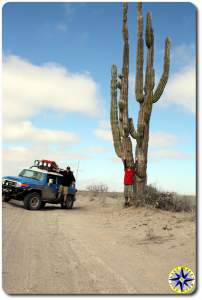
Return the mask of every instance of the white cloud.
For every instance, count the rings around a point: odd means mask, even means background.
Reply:
[[[172,134],[165,132],[151,132],[149,142],[149,159],[153,160],[158,161],[162,159],[180,160],[184,160],[191,159],[193,156],[190,154],[183,151],[181,151],[173,149],[173,146],[178,145],[179,145],[180,141],[180,138],[173,134]]]
[[[39,128],[35,127],[32,123],[28,121],[24,121],[24,122],[15,123],[15,124],[7,122],[5,124],[3,127],[3,136],[5,140],[26,141],[30,141],[40,143],[62,143],[77,142],[78,138],[76,134],[63,131],[46,129],[47,128]]]
[[[89,33],[87,32],[82,32],[80,36],[80,40],[83,42],[87,42],[85,41],[89,40]]]
[[[19,153],[26,153],[28,149],[26,147],[22,146],[14,146],[13,148],[12,146],[12,151]]]
[[[4,59],[3,72],[3,133],[4,141],[8,142],[12,142],[13,148],[7,148],[3,150],[3,171],[4,175],[15,174],[19,172],[22,168],[31,166],[34,160],[44,158],[54,160],[62,167],[69,165],[76,168],[79,160],[84,160],[88,159],[88,154],[75,151],[73,152],[67,147],[67,143],[75,143],[79,141],[78,137],[75,133],[62,130],[55,130],[46,128],[45,124],[42,128],[38,128],[29,120],[47,109],[56,113],[62,113],[74,111],[94,116],[98,112],[97,108],[100,97],[98,86],[89,74],[72,74],[62,67],[54,64],[48,64],[41,66],[36,66],[27,61],[15,56],[9,56]],[[28,144],[32,146],[29,148],[24,146]]]
[[[150,133],[149,142],[149,147],[159,148],[160,147],[167,147],[172,145],[176,143],[178,139],[177,140],[177,136],[166,132],[152,132]]]
[[[94,130],[94,135],[98,138],[104,140],[112,141],[112,135],[111,131],[110,124],[109,120],[100,120],[98,123],[98,128]]]
[[[58,30],[62,32],[66,32],[67,30],[67,26],[63,23],[58,23],[56,27]]]
[[[110,129],[110,120],[100,120],[98,126],[100,127],[98,128],[106,129]]]
[[[176,46],[171,52],[171,68],[173,64],[175,67],[176,68],[183,68],[189,64],[194,61],[195,55],[195,45],[193,44],[183,44]],[[164,52],[163,50],[162,53]]]
[[[172,159],[181,160],[185,160],[193,158],[193,156],[188,153],[182,152],[184,151],[179,151],[164,149],[161,150],[149,151],[149,155],[150,159],[155,160],[165,159],[169,159],[174,160]]]
[[[74,12],[74,8],[73,8],[71,3],[63,3],[64,10],[66,15],[68,16],[72,16]]]
[[[98,102],[101,99],[98,86],[94,80],[87,74],[73,74],[69,72],[62,66],[53,64],[48,64],[40,66],[36,66],[25,60],[19,57],[11,55],[5,58],[3,65],[3,99],[4,103],[3,110],[3,118],[7,120],[25,120],[37,114],[44,109],[48,109],[60,112],[69,112],[73,111],[94,115],[97,113]]]
[[[98,146],[91,146],[84,149],[84,150],[86,153],[97,154],[105,152],[105,148]]]
[[[195,113],[196,107],[196,72],[195,67],[193,64],[182,69],[178,72],[171,75],[169,80],[168,81],[163,98],[160,102],[162,105],[171,104],[176,104],[180,106],[186,111],[191,113]]]
[[[162,101],[160,101],[160,105],[168,105],[173,104],[177,105],[187,112],[191,113],[195,113],[196,107],[196,77],[195,54],[195,44],[181,44],[172,49],[171,54],[171,69],[167,85],[166,86],[165,91],[162,97]],[[174,70],[174,72],[171,71]]]
[[[110,130],[103,129],[101,128],[96,128],[98,129],[94,130],[94,133],[97,138],[104,140],[111,141],[112,139],[112,134]]]
[[[88,159],[88,156],[80,153],[81,152],[75,152],[68,151],[67,147],[58,147],[57,151],[51,148],[44,144],[41,144],[40,147],[36,145],[30,148],[26,147],[20,145],[9,148],[3,149],[2,155],[3,157],[3,162],[2,166],[3,171],[3,175],[16,175],[24,168],[30,167],[36,159],[48,159],[56,161],[60,167],[64,168],[69,164],[73,170],[76,170],[78,160],[84,160]]]

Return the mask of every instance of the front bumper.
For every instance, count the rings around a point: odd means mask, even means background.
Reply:
[[[10,198],[18,200],[23,200],[24,196],[26,192],[26,190],[22,188],[18,187],[19,188],[15,187],[10,187],[2,185],[2,195],[6,197],[6,198]]]

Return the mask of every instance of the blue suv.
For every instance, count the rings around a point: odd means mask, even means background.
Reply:
[[[61,184],[62,179],[62,175],[56,172],[52,172],[35,167],[32,167],[27,169],[23,169],[18,176],[9,176],[3,177],[2,182],[2,189],[3,201],[7,202],[12,199],[24,201],[24,207],[29,210],[36,210],[40,209],[44,207],[46,203],[61,204],[61,207],[71,209],[76,199],[76,190],[74,186],[68,187],[68,193],[67,200],[65,206],[63,203],[63,199],[57,199],[58,191]]]

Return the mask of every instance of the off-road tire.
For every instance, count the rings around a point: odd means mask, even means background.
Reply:
[[[40,193],[34,192],[32,193],[31,193],[25,196],[24,201],[24,205],[25,209],[30,210],[39,210],[41,207],[41,202],[42,204],[41,198],[39,194]]]
[[[10,198],[9,198],[3,195],[2,197],[2,201],[4,202],[8,202],[12,199]]]
[[[60,204],[62,209],[66,208],[65,207],[64,203],[62,201]]]

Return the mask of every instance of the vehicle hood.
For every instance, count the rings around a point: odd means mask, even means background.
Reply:
[[[39,181],[34,179],[24,177],[18,176],[4,176],[3,179],[11,180],[16,181],[23,183],[29,184],[32,185],[42,185],[42,182]]]

